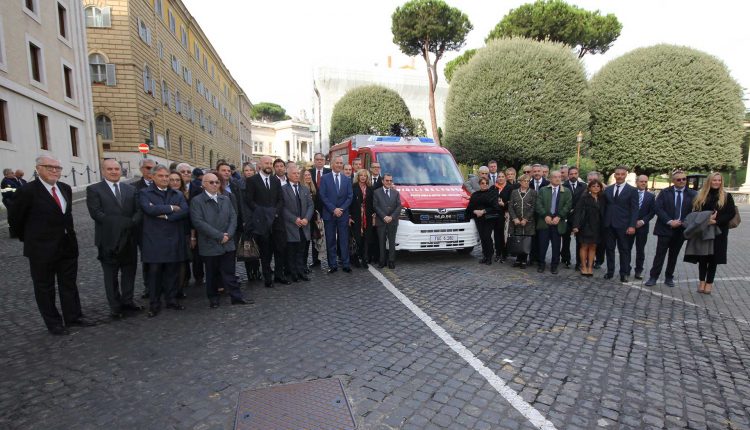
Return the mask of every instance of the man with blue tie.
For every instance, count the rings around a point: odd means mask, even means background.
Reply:
[[[636,224],[635,242],[636,254],[634,279],[642,279],[643,266],[645,259],[645,246],[647,242],[650,225],[650,221],[655,215],[655,195],[647,190],[649,177],[645,175],[640,175],[636,182],[638,194],[638,205],[639,209]]]
[[[665,284],[670,287],[675,287],[673,277],[677,259],[685,239],[683,235],[684,230],[683,223],[685,218],[692,210],[692,203],[697,193],[687,187],[687,175],[681,170],[675,170],[672,175],[673,186],[667,188],[661,191],[655,201],[655,211],[657,219],[654,229],[653,234],[657,236],[657,245],[648,281],[643,285],[648,286],[655,286],[661,273],[665,257],[668,252],[668,260],[665,275]]]
[[[336,156],[332,163],[332,172],[324,175],[321,181],[319,193],[323,208],[322,217],[324,221],[327,253],[329,269],[327,273],[335,273],[338,269],[337,258],[337,243],[342,244],[340,252],[344,272],[351,273],[348,244],[349,240],[348,231],[349,209],[353,196],[352,180],[344,176],[342,172],[344,164],[342,156]]]
[[[636,224],[638,213],[638,194],[636,189],[625,182],[629,170],[623,166],[617,166],[614,175],[616,183],[605,190],[606,209],[604,221],[606,244],[606,250],[607,272],[603,278],[610,279],[614,277],[615,261],[615,247],[619,254],[619,270],[621,282],[626,282],[631,269],[631,261],[632,237],[636,231]]]

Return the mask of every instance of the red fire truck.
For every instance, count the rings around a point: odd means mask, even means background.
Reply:
[[[454,249],[468,254],[479,241],[478,234],[473,220],[465,216],[465,209],[468,203],[468,192],[464,189],[462,176],[452,155],[448,150],[435,144],[433,139],[425,137],[411,137],[355,135],[330,148],[329,157],[342,156],[345,164],[358,157],[362,160],[363,167],[369,170],[374,160],[380,163],[382,174],[388,173],[393,176],[395,188],[399,191],[403,205],[396,238],[396,249],[416,251],[441,250]]]

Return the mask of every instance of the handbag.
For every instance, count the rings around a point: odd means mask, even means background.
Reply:
[[[731,229],[738,227],[741,223],[741,218],[739,210],[737,206],[735,206],[735,214],[728,224],[728,228]]]
[[[237,259],[241,261],[250,261],[259,259],[259,250],[257,245],[255,241],[252,237],[247,237],[243,234],[239,241],[240,246],[238,247],[236,255]]]
[[[350,234],[349,241],[349,254],[350,256],[354,256],[358,255],[358,248],[356,239],[351,235]]]
[[[529,254],[531,251],[532,240],[532,236],[513,235],[508,238],[507,246],[509,254],[513,255],[524,254]]]

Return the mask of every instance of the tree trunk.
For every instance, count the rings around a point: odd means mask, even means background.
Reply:
[[[428,89],[430,118],[431,122],[433,138],[437,145],[441,147],[440,139],[439,139],[437,122],[436,117],[435,101],[434,90],[434,84],[433,75],[430,69],[430,65],[428,65],[429,88]]]

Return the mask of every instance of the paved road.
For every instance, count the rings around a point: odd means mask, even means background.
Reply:
[[[254,306],[234,307],[225,302],[218,310],[209,309],[203,291],[191,287],[186,312],[166,311],[150,321],[141,315],[114,322],[108,319],[99,266],[93,246],[93,226],[81,202],[73,207],[81,248],[79,284],[85,314],[98,325],[76,330],[69,337],[51,337],[45,330],[35,306],[25,258],[21,257],[21,245],[0,231],[1,278],[0,323],[0,428],[232,429],[237,395],[243,390],[283,383],[338,376],[344,383],[360,428],[532,429],[534,416],[558,429],[583,428],[703,428],[750,429],[750,311],[749,222],[731,233],[729,266],[721,266],[712,296],[694,294],[696,266],[680,264],[677,289],[582,278],[568,269],[556,275],[517,270],[505,265],[480,266],[473,257],[452,253],[400,254],[397,269],[380,271],[386,283],[376,278],[374,269],[334,274],[314,273],[313,282],[271,289],[260,288],[257,282],[245,289],[257,300]],[[744,206],[745,219],[750,219],[750,208]]]

